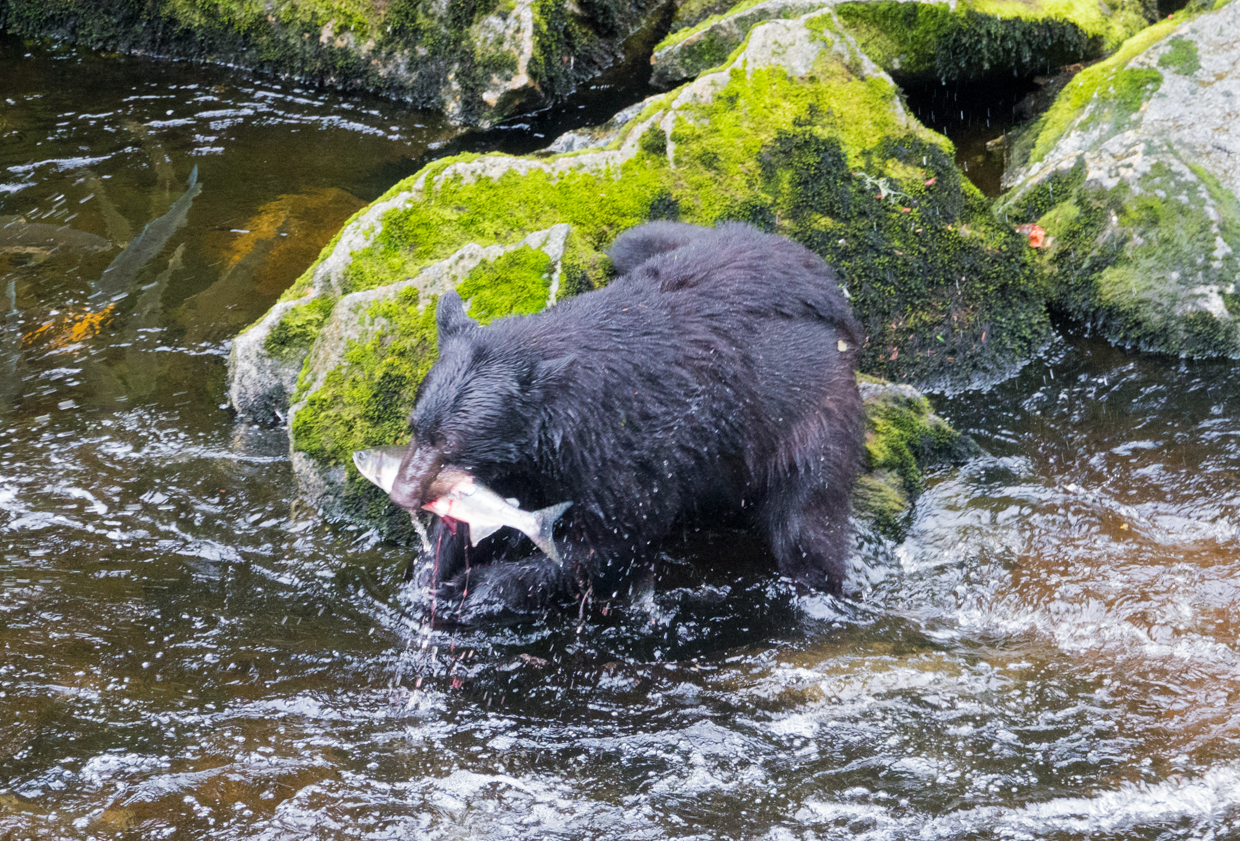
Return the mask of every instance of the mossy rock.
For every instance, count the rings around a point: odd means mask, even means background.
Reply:
[[[469,249],[514,248],[533,233],[567,226],[564,254],[558,259],[564,295],[596,287],[607,280],[611,267],[603,255],[618,234],[651,219],[678,219],[708,226],[724,220],[743,220],[806,244],[838,268],[869,338],[862,354],[863,368],[905,382],[963,387],[996,380],[1040,347],[1049,333],[1040,286],[1026,241],[993,216],[981,194],[954,167],[950,142],[928,130],[907,113],[890,78],[861,54],[830,11],[757,26],[727,68],[650,102],[608,147],[555,156],[460,155],[427,166],[352,220],[318,262],[286,295],[278,315],[265,317],[250,333],[266,336],[274,320],[320,296],[349,301],[361,293],[387,294]],[[297,389],[291,440],[295,451],[311,455],[326,468],[347,467],[350,448],[384,444],[400,434],[422,365],[428,357],[403,361],[410,367],[389,379],[385,407],[372,431],[328,444],[318,430],[370,412],[371,391],[349,389],[342,382],[325,391],[327,379],[310,371],[350,364],[340,347],[328,353],[328,328],[336,320],[340,303],[314,343]],[[261,342],[241,335],[247,354],[267,354]],[[304,406],[317,405],[321,420],[310,425]],[[235,372],[256,366],[238,357]],[[364,428],[350,420],[338,426],[353,431]],[[423,290],[416,306],[428,306]]]
[[[997,209],[1015,223],[1037,222],[1049,236],[1039,256],[1050,280],[1053,306],[1119,345],[1185,356],[1240,356],[1240,305],[1235,284],[1240,272],[1240,168],[1230,150],[1240,149],[1240,128],[1230,116],[1232,93],[1240,83],[1240,45],[1233,36],[1240,28],[1240,6],[1232,4],[1208,13],[1186,11],[1154,26],[1125,43],[1114,56],[1080,73],[1043,117],[1015,144],[1024,165],[1009,176],[1013,186]]]
[[[958,432],[935,413],[925,396],[910,386],[893,384],[862,375],[858,380],[866,416],[865,467],[853,490],[853,512],[860,522],[871,524],[879,533],[891,539],[901,538],[913,504],[924,489],[925,472],[935,466],[961,463],[981,451],[971,438]]]
[[[624,40],[662,6],[653,0],[600,0],[579,4],[570,0],[462,0],[450,3],[424,3],[419,0],[294,0],[277,3],[237,0],[0,0],[0,29],[29,37],[48,36],[97,48],[176,56],[243,66],[319,84],[369,90],[444,112],[456,122],[485,126],[515,112],[540,107],[564,95],[620,57]]]
[[[833,3],[822,0],[744,0],[730,9],[674,30],[654,49],[652,84],[667,86],[718,65],[742,42],[748,30],[759,21],[801,16],[814,8],[832,4],[848,31],[855,36],[863,52],[902,84],[931,81],[968,81],[1008,71],[1024,75],[1103,55],[1149,24],[1142,0],[1053,0],[1026,2],[1015,0],[977,0],[955,4],[891,0]],[[685,8],[696,9],[703,4],[688,4]]]

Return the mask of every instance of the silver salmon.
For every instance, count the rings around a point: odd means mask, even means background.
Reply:
[[[515,499],[505,499],[465,474],[448,492],[422,507],[443,518],[466,522],[470,527],[470,539],[473,546],[505,525],[516,528],[527,536],[555,563],[562,563],[552,537],[552,532],[555,522],[573,504],[570,500],[532,512],[521,509]]]
[[[520,509],[517,499],[504,499],[462,470],[445,467],[430,489],[439,496],[421,507],[441,517],[469,524],[471,545],[475,545],[504,526],[516,528],[528,537],[551,559],[559,564],[561,560],[552,538],[553,525],[572,504],[570,500],[533,512]],[[390,493],[407,446],[393,446],[353,452],[354,463],[363,476],[386,492]]]
[[[362,476],[380,488],[386,493],[390,493],[404,453],[408,447],[398,445],[353,452],[353,461]],[[425,525],[414,512],[410,512],[410,516],[423,548],[428,554],[432,549]]]

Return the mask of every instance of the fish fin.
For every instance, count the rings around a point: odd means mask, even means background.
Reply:
[[[501,525],[492,525],[475,527],[472,523],[470,526],[470,541],[472,546],[476,546],[479,542],[492,534],[502,527]]]
[[[505,499],[507,503],[515,507],[521,507],[518,499],[514,497],[510,497]]]
[[[547,556],[558,564],[561,560],[552,538],[553,527],[562,514],[572,505],[572,501],[567,501],[533,512],[533,515],[538,526],[538,535],[529,535],[533,541]]]

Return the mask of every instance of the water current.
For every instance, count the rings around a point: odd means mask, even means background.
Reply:
[[[428,635],[406,614],[398,580],[409,551],[359,529],[323,525],[297,504],[284,432],[239,424],[222,405],[227,338],[262,313],[350,214],[436,151],[450,130],[395,106],[277,84],[221,69],[28,48],[0,39],[0,643],[0,839],[62,838],[363,839],[1151,839],[1240,837],[1240,374],[1231,362],[1190,362],[1128,354],[1086,339],[1061,340],[1014,379],[990,391],[937,399],[940,412],[976,437],[985,455],[932,474],[902,543],[859,539],[853,578],[858,600],[794,599],[774,580],[761,545],[742,535],[687,535],[672,547],[654,592],[618,614],[582,625],[572,616],[530,628]],[[122,260],[117,255],[150,222],[145,250]]]

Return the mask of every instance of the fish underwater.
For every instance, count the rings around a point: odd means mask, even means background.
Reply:
[[[61,225],[28,222],[22,217],[0,216],[0,253],[23,253],[46,255],[58,250],[74,252],[79,251],[100,251],[108,249],[111,245],[108,240],[100,236]]]
[[[524,534],[553,561],[560,564],[561,560],[552,538],[554,524],[573,502],[567,501],[532,512],[521,509],[517,500],[503,498],[464,471],[445,468],[432,486],[436,498],[421,507],[447,520],[469,523],[471,546],[506,526],[515,528]],[[408,448],[402,445],[353,452],[354,464],[364,477],[390,494],[402,459]]]
[[[107,303],[123,297],[129,293],[133,281],[149,261],[164,248],[173,233],[185,223],[192,202],[202,189],[202,185],[198,183],[198,168],[195,164],[189,177],[186,191],[173,205],[167,213],[147,224],[141,233],[131,241],[104,271],[102,277],[95,283],[91,298],[98,303]]]

